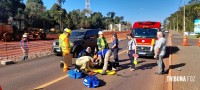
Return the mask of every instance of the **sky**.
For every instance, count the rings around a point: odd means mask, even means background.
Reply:
[[[125,21],[127,21],[133,23],[137,21],[158,21],[163,22],[165,18],[169,17],[171,14],[178,10],[180,6],[183,6],[183,0],[90,0],[90,8],[92,12],[101,12],[105,17],[108,12],[115,12],[117,16],[123,16]],[[63,9],[64,7],[67,11],[67,12],[78,9],[83,10],[85,7],[85,0],[66,0],[66,1],[62,6]],[[51,8],[54,3],[57,3],[57,0],[43,0],[44,5],[47,9],[48,10]],[[190,0],[185,0],[187,4],[187,2]]]

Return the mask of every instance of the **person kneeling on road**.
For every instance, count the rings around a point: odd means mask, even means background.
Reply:
[[[97,56],[98,54],[98,56],[95,61],[96,62],[98,62],[98,64],[100,67],[102,63],[103,65],[103,70],[102,75],[106,75],[107,74],[106,71],[108,68],[108,64],[110,60],[110,56],[112,55],[112,51],[108,49],[106,49],[98,51]],[[110,62],[111,68],[112,66]]]
[[[76,68],[80,70],[90,71],[93,72],[93,70],[89,67],[92,66],[93,68],[92,60],[93,62],[93,58],[89,56],[83,56],[79,58],[76,60]]]
[[[87,48],[83,50],[79,53],[78,58],[82,57],[83,56],[88,56],[92,57],[92,52],[91,54],[92,51],[90,47],[87,47]]]

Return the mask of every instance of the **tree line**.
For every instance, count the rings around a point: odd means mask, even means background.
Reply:
[[[24,21],[25,22],[27,27],[42,28],[47,29],[54,28],[58,28],[60,29],[66,27],[71,29],[90,28],[95,28],[108,29],[108,26],[111,24],[117,24],[121,23],[122,25],[126,25],[130,27],[131,27],[131,24],[129,22],[125,21],[123,16],[116,16],[116,13],[114,12],[108,12],[106,16],[103,16],[101,12],[93,12],[83,9],[85,10],[80,10],[80,9],[67,12],[67,10],[63,8],[61,8],[62,3],[66,2],[64,1],[66,0],[57,0],[58,3],[53,4],[51,8],[48,11],[44,5],[42,0],[26,0],[26,4],[23,3],[23,0],[1,0],[0,3],[0,23],[7,23],[9,17],[13,17]],[[86,15],[89,11],[90,15],[88,18]]]
[[[195,31],[194,30],[194,20],[199,19],[200,19],[200,0],[191,0],[188,2],[189,3],[185,5],[185,30],[191,32]],[[179,30],[179,32],[183,32],[183,26],[184,6],[180,7],[178,11],[175,12],[168,17],[164,20],[164,24],[165,28],[172,30]]]

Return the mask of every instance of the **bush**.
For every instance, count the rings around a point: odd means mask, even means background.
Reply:
[[[199,34],[195,36],[197,37],[195,38],[200,38],[200,34]]]

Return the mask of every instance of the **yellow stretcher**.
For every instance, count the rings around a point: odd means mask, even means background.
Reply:
[[[106,71],[108,75],[112,75],[116,74],[116,71],[110,70],[108,70]],[[102,73],[104,71],[101,69],[94,69],[93,71],[96,73]]]

